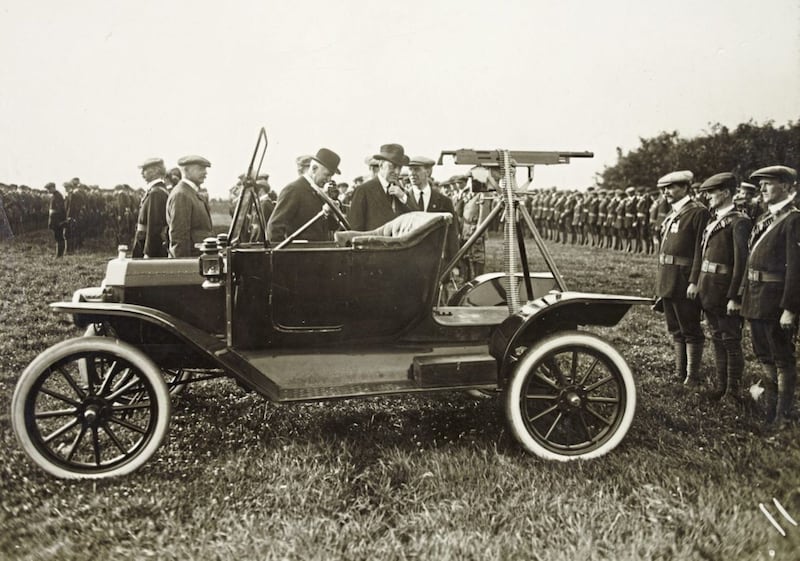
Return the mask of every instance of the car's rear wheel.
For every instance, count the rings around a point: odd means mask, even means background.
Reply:
[[[607,342],[592,334],[574,331],[555,333],[529,348],[516,364],[506,391],[505,400],[506,412],[513,434],[526,450],[543,458],[562,461],[599,457],[616,447],[628,431],[635,411],[636,395],[633,377],[625,359]]]
[[[22,373],[12,398],[11,417],[13,429],[24,451],[42,469],[60,478],[89,479],[105,478],[131,473],[151,458],[167,434],[170,412],[170,397],[160,369],[142,352],[127,344],[104,337],[80,337],[57,344],[40,354]],[[82,371],[87,372],[87,379],[82,379]]]

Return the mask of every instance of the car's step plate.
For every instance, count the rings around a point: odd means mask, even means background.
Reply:
[[[290,352],[260,351],[238,351],[239,355],[273,384],[278,395],[269,396],[278,401],[304,401],[342,397],[352,397],[467,387],[491,384],[496,381],[496,362],[488,353],[487,345],[452,347],[395,347],[378,352],[373,350],[355,350],[348,352],[333,352],[329,349],[307,349]]]

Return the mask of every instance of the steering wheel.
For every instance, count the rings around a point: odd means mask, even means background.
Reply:
[[[350,224],[346,217],[335,202],[321,189],[314,187],[314,190],[317,195],[332,211],[337,221],[343,229],[348,230],[352,229]]]

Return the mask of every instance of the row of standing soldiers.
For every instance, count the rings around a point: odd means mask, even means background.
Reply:
[[[653,254],[660,241],[660,227],[670,210],[670,205],[657,188],[631,187],[624,189],[610,189],[589,187],[586,192],[550,190],[537,192],[529,197],[529,209],[535,224],[545,239],[567,244],[606,248],[630,252]],[[736,197],[735,205],[755,219],[760,214],[761,206],[753,200],[756,189],[754,185],[742,182]]]
[[[714,388],[708,395],[713,399],[741,403],[741,381],[745,366],[742,349],[742,330],[745,319],[749,325],[753,351],[762,368],[764,418],[769,427],[782,427],[793,418],[797,373],[795,345],[800,309],[800,213],[795,202],[797,174],[793,168],[777,164],[752,172],[750,178],[759,184],[763,212],[755,219],[736,204],[735,195],[740,187],[735,175],[727,172],[716,174],[702,183],[698,189],[707,202],[707,206],[692,196],[692,172],[675,171],[659,179],[658,185],[671,209],[661,225],[656,286],[656,310],[663,312],[673,343],[676,379],[688,386],[698,387],[702,384],[701,363],[705,339],[701,321],[704,316],[713,346],[715,371]]]

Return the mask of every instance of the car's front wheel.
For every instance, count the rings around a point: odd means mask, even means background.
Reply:
[[[545,459],[564,461],[599,457],[616,447],[626,434],[632,422],[636,403],[636,393],[632,373],[622,356],[608,342],[593,334],[575,331],[554,334],[531,346],[516,364],[505,394],[506,413],[513,434],[526,450]]]
[[[55,345],[42,353],[25,369],[18,382],[12,399],[11,418],[13,429],[24,451],[40,468],[60,478],[89,479],[104,478],[131,473],[145,463],[156,451],[167,433],[170,414],[170,397],[160,369],[142,352],[125,343],[104,337],[78,337]]]

